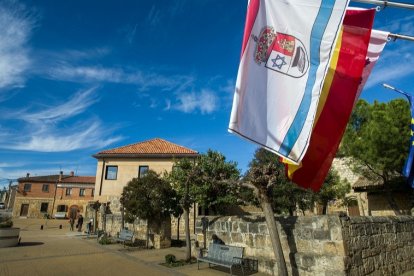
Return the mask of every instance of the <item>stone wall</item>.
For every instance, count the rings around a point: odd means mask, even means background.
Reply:
[[[149,240],[149,246],[158,249],[163,248],[167,248],[171,246],[171,219],[167,219],[159,224],[151,224],[149,228],[150,229]],[[122,227],[122,218],[120,214],[108,214],[105,218],[99,215],[98,220],[98,225],[101,230],[102,228],[102,221],[106,221],[105,225],[105,229],[107,233],[114,237],[117,237]],[[144,242],[146,241],[147,227],[147,221],[143,220],[137,219],[134,224],[126,223],[124,225],[125,227],[134,232],[134,239]]]
[[[347,217],[341,218],[337,216],[313,216],[311,217],[299,217],[277,218],[277,223],[285,259],[290,275],[366,275],[376,271],[380,275],[397,275],[403,272],[414,268],[414,217],[403,217],[378,218],[368,217]],[[245,247],[245,256],[257,259],[259,264],[259,271],[271,274],[277,275],[277,266],[275,262],[267,226],[263,217],[208,217],[209,221],[208,228],[206,232],[207,248],[213,234],[218,235],[226,244]],[[196,236],[199,247],[203,247],[203,232],[201,220],[197,219]],[[197,254],[197,250],[193,250],[193,254]]]
[[[339,217],[335,216],[314,216],[312,217],[299,217],[277,218],[277,223],[285,258],[290,275],[345,275],[344,261],[345,257],[341,229],[341,223]],[[270,238],[265,220],[261,217],[209,217],[209,225],[206,233],[207,241],[207,248],[213,234],[218,235],[226,244],[230,245],[241,246],[245,248],[245,255],[258,260],[259,271],[277,275],[277,266],[274,260]],[[198,220],[196,230],[199,246],[203,246],[202,222]]]
[[[180,239],[183,239],[185,234],[185,222],[183,214],[180,219],[176,218],[172,216],[171,219],[171,230],[172,238],[177,238],[177,230],[179,230],[179,235]],[[121,206],[121,205],[119,196],[108,196],[108,202],[110,202],[110,209],[113,214],[118,216],[120,221],[120,210]],[[195,223],[195,219],[194,219],[197,214],[197,207],[196,209],[192,208],[190,208],[189,218],[190,222],[190,232],[191,234],[195,233],[194,227]]]
[[[53,200],[54,199],[46,198],[38,198],[20,197],[16,197],[15,200],[12,215],[14,217],[20,217],[21,207],[24,203],[29,205],[29,207],[27,215],[28,218],[44,218],[45,214],[49,214],[52,212]],[[41,207],[42,203],[48,203],[48,208],[47,212],[41,212]]]
[[[352,275],[367,275],[374,272],[378,275],[399,275],[408,270],[414,269],[414,217],[410,216],[392,216],[388,217],[355,217],[347,221],[343,221],[343,236],[345,249],[347,257],[345,263],[347,274]]]

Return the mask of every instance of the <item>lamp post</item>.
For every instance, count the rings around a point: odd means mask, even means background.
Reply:
[[[411,114],[411,131],[410,148],[410,152],[403,169],[403,175],[407,177],[408,181],[412,188],[414,188],[414,180],[412,176],[410,176],[410,170],[412,167],[414,157],[412,153],[413,153],[414,143],[414,108],[412,102],[412,96],[409,94],[390,85],[383,83],[383,87],[393,90],[397,92],[406,96],[410,104]],[[411,198],[412,204],[411,215],[414,215],[414,191],[413,189]]]
[[[411,105],[412,98],[413,97],[409,94],[390,85],[385,83],[382,83],[383,87],[394,91],[404,95],[408,98],[408,100],[410,103]]]
[[[414,160],[414,112],[413,99],[412,95],[409,94],[390,85],[385,83],[383,83],[383,87],[394,91],[406,96],[409,102],[411,111],[411,124],[410,128],[411,128],[410,148],[409,153],[404,166],[403,170],[403,174],[408,180],[409,184],[414,188],[414,174],[411,172]]]

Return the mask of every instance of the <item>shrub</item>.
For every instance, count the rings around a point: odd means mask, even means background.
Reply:
[[[112,239],[105,233],[100,237],[98,242],[102,245],[105,245],[112,244]]]
[[[172,254],[167,254],[165,257],[165,262],[168,264],[172,264],[176,262],[176,256]]]

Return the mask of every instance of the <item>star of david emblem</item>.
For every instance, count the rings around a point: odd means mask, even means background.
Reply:
[[[283,66],[287,64],[285,60],[285,57],[283,56],[277,55],[276,58],[272,59],[273,64],[272,67],[275,67],[279,69],[280,70],[281,70]]]

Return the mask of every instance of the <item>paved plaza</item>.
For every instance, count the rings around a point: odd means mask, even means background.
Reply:
[[[142,275],[148,276],[153,275],[198,275],[202,276],[217,275],[229,275],[225,270],[209,269],[207,264],[201,264],[200,270],[197,270],[197,264],[188,265],[176,268],[168,268],[161,265],[166,254],[173,254],[179,259],[183,259],[185,255],[185,248],[173,248],[157,250],[132,250],[124,249],[121,244],[101,245],[94,239],[89,238],[78,232],[70,232],[68,220],[14,219],[14,227],[21,227],[21,242],[18,247],[6,248],[0,248],[0,276],[39,275]],[[265,275],[260,272],[253,275]],[[58,229],[61,224],[63,229]],[[40,230],[42,224],[44,229]]]

